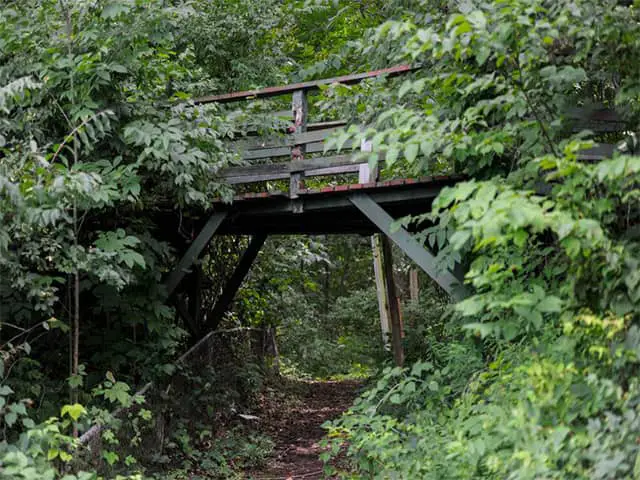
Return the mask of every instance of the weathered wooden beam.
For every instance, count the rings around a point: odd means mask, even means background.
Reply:
[[[267,173],[246,175],[230,176],[225,176],[224,180],[227,184],[234,185],[246,184],[267,181],[281,180],[288,179],[290,175],[287,171],[282,173]]]
[[[205,329],[213,330],[217,327],[222,317],[228,310],[235,297],[237,292],[249,271],[267,237],[265,233],[260,233],[253,236],[247,248],[231,276],[225,285],[221,294],[213,308],[207,315]]]
[[[228,212],[217,212],[212,215],[207,222],[196,238],[191,244],[184,255],[179,262],[175,270],[169,274],[165,282],[165,288],[167,296],[171,296],[179,284],[190,271],[193,264],[200,256],[209,242],[228,214]]]
[[[461,279],[457,278],[448,270],[438,272],[436,258],[405,229],[401,227],[393,231],[391,227],[395,220],[379,205],[368,195],[362,193],[350,195],[349,200],[373,223],[386,235],[410,258],[419,266],[448,293],[456,299],[462,299],[465,295]]]
[[[367,79],[385,75],[391,77],[405,74],[417,70],[419,66],[413,67],[409,65],[401,65],[392,67],[363,73],[347,75],[333,78],[304,82],[293,84],[239,92],[217,95],[213,95],[201,97],[194,100],[194,104],[219,103],[225,103],[258,98],[266,98],[288,94],[292,93],[298,90],[317,90],[322,86],[336,83],[345,84],[355,84]]]
[[[274,130],[270,135],[265,135],[256,129],[250,127],[244,131],[242,136],[238,136],[237,142],[244,140],[245,141],[255,140],[259,137],[268,137],[281,136],[290,134],[289,126],[282,127],[284,128]],[[330,121],[309,122],[307,125],[307,131],[314,131],[332,128],[345,127],[348,123],[344,120],[336,120]],[[276,116],[282,120],[290,119],[291,115],[290,110],[279,112],[275,112],[271,115]]]
[[[291,152],[291,147],[275,147],[273,148],[269,148],[243,151],[242,156],[243,160],[248,161],[260,159],[284,157],[289,157]],[[325,143],[322,141],[306,144],[305,146],[306,154],[315,153],[323,153],[325,150]],[[352,141],[347,141],[341,150],[348,150],[352,149]],[[334,151],[337,149],[333,147],[326,151]]]
[[[328,127],[330,128],[318,129],[312,131],[302,130],[297,133],[282,135],[269,135],[262,137],[245,138],[235,142],[236,149],[253,150],[269,148],[291,147],[296,145],[313,143],[324,140],[340,129],[340,127]]]
[[[279,147],[259,148],[242,151],[242,156],[245,161],[249,161],[268,158],[289,157],[291,147],[287,146],[281,146]],[[606,158],[610,158],[613,154],[617,147],[615,144],[611,144],[601,143],[590,149],[585,150],[578,156],[582,159],[587,160],[594,160]],[[325,141],[319,141],[306,144],[306,154],[325,152]],[[354,147],[352,141],[347,141],[341,150],[352,150]],[[327,151],[335,151],[336,147],[332,147]]]
[[[305,176],[310,177],[319,176],[342,175],[340,174],[358,173],[360,169],[362,164],[348,164],[344,165],[329,167],[307,170],[305,170]]]
[[[391,340],[394,358],[396,365],[402,367],[404,363],[404,350],[402,340],[403,334],[395,282],[393,274],[393,258],[391,245],[388,236],[382,236],[381,240],[382,248],[382,256],[383,270],[388,304],[391,322]]]
[[[383,266],[383,257],[381,241],[382,235],[376,234],[371,236],[371,240],[374,268],[374,273],[380,320],[382,339],[385,350],[390,350],[390,339],[389,335],[390,331],[389,322],[390,313],[389,312],[388,299]]]
[[[318,130],[331,129],[336,129],[340,127],[343,127],[347,125],[347,121],[343,120],[337,120],[335,121],[313,122],[307,123],[307,131],[309,132]]]
[[[363,163],[363,159],[352,155],[334,155],[336,156],[319,157],[280,163],[231,167],[222,170],[220,174],[223,178],[262,175],[268,175],[287,174],[298,171],[310,171],[320,169],[352,165],[358,165]]]
[[[256,173],[246,172],[228,172],[224,173],[224,179],[227,184],[245,184],[266,181],[281,180],[289,178],[290,174],[290,170],[283,168],[273,169],[273,173],[261,172]],[[349,163],[344,164],[340,164],[318,168],[304,169],[305,177],[310,177],[339,175],[353,173],[358,173],[361,166],[367,164]]]

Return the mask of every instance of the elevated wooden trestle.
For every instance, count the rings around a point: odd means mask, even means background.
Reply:
[[[249,136],[236,142],[234,147],[245,161],[245,165],[228,169],[221,173],[228,183],[236,185],[287,180],[287,191],[238,194],[230,204],[218,203],[212,205],[210,216],[201,220],[198,234],[183,255],[176,269],[168,275],[165,284],[168,296],[173,296],[215,235],[252,235],[252,241],[230,277],[206,323],[209,330],[216,327],[219,320],[230,306],[237,291],[268,236],[278,234],[368,234],[381,233],[395,244],[446,291],[456,298],[464,297],[463,276],[459,271],[439,270],[434,254],[396,221],[401,218],[430,211],[432,202],[442,189],[461,180],[458,175],[379,181],[376,168],[372,173],[359,152],[370,152],[370,146],[346,144],[346,151],[337,152],[335,147],[327,148],[326,140],[347,123],[343,121],[310,122],[307,93],[333,83],[352,84],[382,76],[396,76],[414,72],[414,67],[403,65],[383,70],[279,87],[199,98],[196,104],[237,102],[291,95],[291,111],[274,113],[285,125],[284,131],[267,136]],[[588,128],[603,132],[622,131],[626,125],[613,111],[596,109],[568,112],[568,117],[575,119],[574,129]],[[358,175],[357,181],[317,189],[307,188],[304,180],[309,177],[328,176],[341,179],[354,174]],[[397,350],[400,344],[399,321],[395,298],[389,298],[394,350],[398,364],[403,360]],[[583,153],[584,160],[593,160],[612,155],[613,145],[602,145]],[[187,308],[177,301],[178,310],[188,323],[193,322],[189,312],[199,311],[198,305]],[[387,283],[392,282],[391,270],[387,264],[385,275]],[[197,292],[189,296],[191,302],[199,302]],[[383,250],[390,257],[388,242]],[[389,285],[388,294],[393,294],[393,285]]]

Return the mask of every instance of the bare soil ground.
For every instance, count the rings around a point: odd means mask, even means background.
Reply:
[[[358,381],[295,381],[289,380],[286,389],[267,390],[260,401],[259,430],[273,439],[276,444],[274,452],[267,464],[261,471],[247,472],[247,478],[257,480],[311,480],[325,478],[323,474],[323,464],[318,457],[322,452],[320,442],[326,432],[320,427],[325,421],[337,418],[350,406],[356,397],[361,386]]]

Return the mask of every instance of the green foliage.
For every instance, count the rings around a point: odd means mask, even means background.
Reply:
[[[296,375],[323,378],[352,374],[357,377],[374,369],[379,361],[385,357],[382,347],[382,341],[379,331],[379,317],[375,292],[373,288],[365,290],[357,290],[348,295],[338,297],[329,314],[325,316],[316,310],[300,295],[293,297],[300,310],[298,315],[291,311],[289,316],[284,318],[281,328],[280,340],[281,344],[280,353]]]
[[[238,316],[249,318],[256,323],[276,326],[278,334],[279,352],[283,359],[284,372],[298,375],[324,378],[351,373],[358,376],[368,373],[384,355],[379,330],[379,318],[373,280],[373,268],[370,242],[367,238],[338,236],[317,236],[309,239],[271,238],[265,246],[263,254],[253,269],[247,286],[239,292]]]
[[[60,478],[74,468],[49,465],[76,454],[71,441],[63,448],[29,451],[30,434],[38,437],[43,445],[57,435],[67,435],[72,422],[81,433],[94,421],[110,427],[103,430],[104,460],[112,477],[119,468],[135,472],[134,458],[119,450],[115,433],[126,422],[133,431],[129,441],[137,448],[144,424],[151,419],[148,409],[122,421],[109,414],[110,409],[135,406],[141,400],[131,394],[140,384],[166,376],[185,336],[165,298],[161,283],[184,244],[181,219],[185,210],[208,208],[214,198],[230,199],[231,189],[216,178],[217,171],[237,159],[223,142],[242,126],[215,107],[193,107],[190,96],[219,87],[231,88],[250,75],[263,79],[268,70],[274,79],[278,71],[265,57],[264,67],[252,69],[250,61],[265,44],[267,33],[278,17],[278,9],[255,8],[254,2],[184,2],[103,0],[99,1],[3,1],[0,11],[0,319],[4,340],[0,347],[3,388],[14,388],[16,401],[3,397],[2,472],[10,478]],[[228,81],[230,64],[211,69],[210,47],[228,60],[236,59],[249,43],[237,44],[234,32],[249,30],[253,48],[245,50],[244,65],[234,71],[235,81]],[[224,32],[205,23],[221,11],[232,12],[236,6],[254,13],[248,17],[226,16]],[[72,401],[63,411],[64,420],[36,426],[60,414],[60,405],[67,403],[65,386],[70,387]],[[259,31],[249,28],[268,10],[273,20]],[[103,382],[102,373],[108,370],[119,373],[117,382],[112,374]],[[90,413],[79,417],[81,404]]]
[[[327,459],[344,450],[353,462],[342,474],[358,471],[358,478],[521,478],[635,478],[638,473],[638,399],[637,368],[638,277],[637,194],[639,160],[631,156],[586,163],[579,153],[599,141],[617,138],[584,130],[591,125],[576,124],[571,110],[574,105],[616,106],[632,131],[637,120],[636,71],[628,62],[637,52],[638,9],[607,1],[479,0],[442,8],[441,2],[424,2],[413,17],[384,23],[353,48],[376,61],[417,63],[423,67],[407,79],[327,91],[327,109],[338,108],[372,127],[363,132],[355,128],[334,138],[339,143],[351,138],[372,140],[374,157],[385,154],[387,170],[405,175],[461,172],[473,178],[441,191],[430,214],[416,219],[436,224],[421,234],[436,248],[443,266],[461,259],[467,266],[466,280],[471,294],[446,318],[449,327],[425,330],[424,350],[429,361],[423,378],[408,369],[387,371],[341,420],[328,427],[333,444]],[[345,107],[335,107],[336,99],[347,99]]]

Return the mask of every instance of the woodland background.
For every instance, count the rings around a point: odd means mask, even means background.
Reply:
[[[403,177],[458,172],[470,179],[442,192],[427,219],[434,225],[422,234],[446,266],[457,260],[465,262],[471,296],[455,305],[424,276],[419,300],[408,301],[406,279],[410,265],[398,255],[396,278],[403,293],[407,368],[391,368],[381,341],[369,238],[356,237],[270,238],[222,328],[273,327],[278,333],[282,374],[301,377],[366,377],[368,388],[345,415],[327,426],[327,473],[336,468],[331,457],[347,458],[339,473],[347,478],[499,479],[640,479],[640,334],[639,158],[633,156],[640,105],[640,17],[638,5],[610,0],[286,0],[8,0],[0,8],[0,462],[2,479],[187,478],[197,465],[211,478],[230,478],[269,455],[270,440],[239,428],[220,436],[217,431],[234,413],[249,407],[266,385],[278,385],[267,367],[246,360],[245,343],[233,335],[222,341],[214,362],[190,371],[175,360],[207,331],[184,324],[164,298],[161,282],[193,235],[188,219],[218,198],[232,199],[233,190],[216,175],[222,168],[240,162],[227,142],[251,130],[272,130],[260,108],[193,107],[193,97],[406,64],[421,66],[409,76],[325,89],[313,102],[327,119],[344,118],[371,129],[349,131],[351,138],[366,135],[386,158],[385,170]],[[215,239],[202,264],[209,309],[248,239]],[[614,107],[625,121],[625,132],[605,135],[569,127],[567,113],[571,107]],[[622,142],[626,154],[595,162],[580,161],[579,152],[599,141]],[[180,374],[185,389],[152,401],[132,394],[149,381],[162,385]],[[96,423],[103,424],[101,459],[91,460],[75,438]],[[158,431],[158,418],[169,409],[173,416],[163,449],[143,448],[146,429]],[[181,214],[184,225],[163,224],[168,212]],[[136,405],[127,416],[114,417],[113,410]]]

